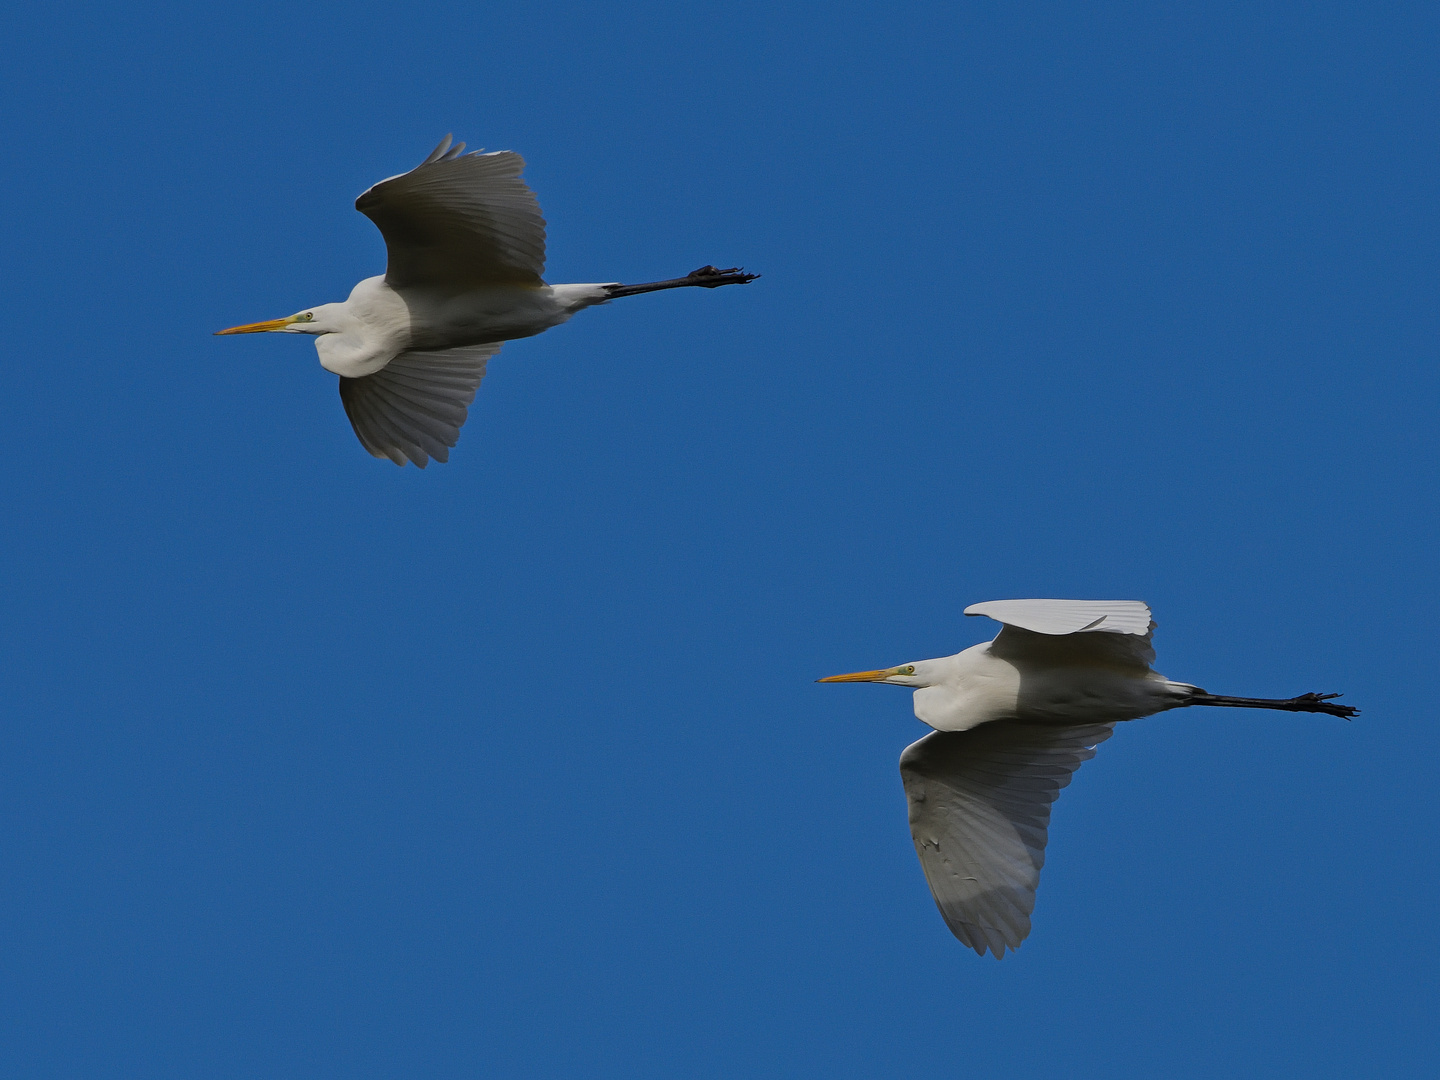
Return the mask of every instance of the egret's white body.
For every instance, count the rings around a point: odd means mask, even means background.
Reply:
[[[821,682],[876,682],[913,688],[915,716],[936,730],[906,749],[900,761],[915,846],[939,910],[957,939],[981,954],[1017,948],[1027,935],[1045,849],[1051,804],[1076,770],[1112,732],[1115,723],[1191,705],[1254,707],[1352,716],[1357,710],[1328,701],[1333,695],[1308,694],[1289,699],[1256,699],[1218,696],[1152,671],[1151,610],[1140,601],[1010,600],[971,605],[965,614],[990,616],[1004,625],[998,637],[952,656],[826,678]]]
[[[323,305],[308,310],[312,317],[303,328],[285,327],[286,332],[315,334],[321,367],[352,380],[378,372],[405,351],[431,352],[500,342],[533,336],[564,322],[581,309],[610,300],[605,284],[576,284],[528,286],[490,286],[455,292],[419,288],[396,290],[380,275],[359,281],[345,302]]]
[[[388,249],[387,272],[359,282],[345,301],[313,307],[289,317],[230,328],[219,333],[287,332],[314,335],[321,365],[341,377],[341,398],[358,438],[372,455],[424,467],[430,458],[446,462],[489,361],[504,341],[536,335],[565,321],[584,308],[626,295],[689,286],[711,288],[750,281],[757,275],[705,266],[683,278],[632,285],[609,283],[547,285],[544,281],[545,227],[535,196],[520,178],[524,160],[510,152],[464,154],[448,137],[414,170],[380,182],[359,197],[355,205],[380,228]]]

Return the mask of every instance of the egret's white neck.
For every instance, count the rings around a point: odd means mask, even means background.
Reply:
[[[1014,716],[1020,689],[1020,674],[1015,666],[996,657],[990,652],[990,643],[981,643],[952,656],[914,662],[901,667],[910,670],[887,677],[884,682],[914,688],[913,700],[915,716],[938,731],[963,731],[982,723]]]
[[[316,347],[322,367],[339,375],[352,378],[371,374],[381,369],[411,344],[410,312],[404,301],[380,276],[364,279],[356,285],[345,302],[316,308],[314,324],[320,332],[316,339]]]

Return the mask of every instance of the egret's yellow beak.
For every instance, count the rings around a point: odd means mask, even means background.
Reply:
[[[263,332],[280,330],[287,326],[299,321],[295,315],[284,318],[242,325],[215,332],[215,336]]]
[[[836,675],[815,680],[822,683],[847,682],[881,682],[892,676],[904,673],[900,666],[895,668],[867,671]]]

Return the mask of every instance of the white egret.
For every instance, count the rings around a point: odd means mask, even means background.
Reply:
[[[955,937],[981,955],[1016,949],[1029,933],[1052,804],[1097,744],[1110,737],[1115,724],[1175,708],[1202,705],[1318,712],[1349,718],[1359,710],[1329,701],[1340,695],[1308,693],[1288,700],[1218,696],[1152,671],[1151,610],[1140,601],[1034,600],[991,601],[967,607],[965,615],[986,615],[1003,624],[997,638],[948,657],[829,677],[819,682],[875,682],[914,688],[914,715],[936,730],[908,747],[899,759],[913,841],[936,904]]]
[[[360,443],[373,455],[424,468],[430,458],[446,462],[489,361],[503,341],[535,335],[562,323],[582,309],[620,297],[680,287],[715,287],[749,282],[759,275],[705,266],[682,278],[630,285],[614,283],[548,285],[542,280],[545,258],[545,223],[534,195],[520,177],[524,160],[514,152],[470,153],[447,136],[417,168],[376,184],[359,197],[355,206],[379,227],[387,247],[387,273],[357,283],[346,301],[308,308],[291,316],[218,331],[223,335],[271,331],[314,335],[321,365],[340,376],[340,397]]]

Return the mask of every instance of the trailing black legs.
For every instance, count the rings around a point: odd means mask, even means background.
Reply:
[[[1341,696],[1337,694],[1306,693],[1290,699],[1266,699],[1213,695],[1202,692],[1193,696],[1187,704],[1227,707],[1263,708],[1297,712],[1318,712],[1350,719],[1360,711],[1356,707],[1331,703],[1330,699]]]
[[[681,287],[698,287],[713,288],[730,284],[744,284],[756,279],[759,275],[746,273],[740,268],[721,269],[708,265],[695,270],[685,277],[649,283],[611,285],[607,287],[610,297],[615,298]]]

